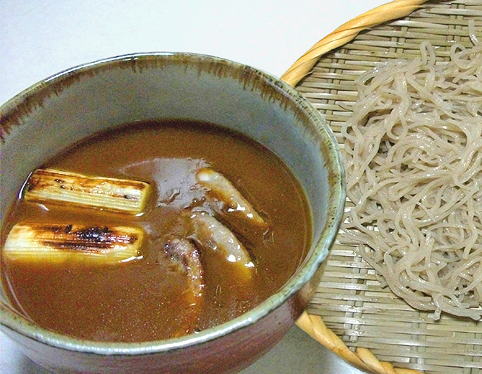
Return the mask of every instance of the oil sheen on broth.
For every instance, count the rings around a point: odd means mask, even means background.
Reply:
[[[249,310],[277,291],[294,273],[308,251],[311,239],[311,217],[304,192],[287,167],[268,149],[242,135],[211,124],[181,120],[162,120],[130,124],[109,132],[98,134],[79,143],[45,163],[45,167],[87,175],[146,181],[153,187],[144,212],[136,215],[119,214],[97,209],[81,208],[65,204],[43,204],[19,199],[11,209],[2,234],[2,244],[13,225],[18,222],[75,223],[90,225],[121,225],[141,227],[146,233],[138,258],[110,265],[97,265],[74,261],[59,263],[49,263],[9,260],[2,255],[2,284],[15,307],[29,318],[44,327],[68,335],[89,340],[135,342],[157,340],[193,333],[227,321]],[[216,251],[207,249],[183,218],[187,210],[216,217],[244,246],[251,257],[254,266],[250,280],[243,279],[236,268]],[[266,225],[254,225],[241,219],[234,211],[210,204],[195,177],[196,171],[202,168],[211,168],[226,176],[266,221]],[[197,250],[202,268],[202,295],[196,299],[188,296],[186,276],[166,253],[166,240],[188,238]]]

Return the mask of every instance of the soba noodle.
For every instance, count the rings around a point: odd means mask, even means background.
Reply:
[[[348,196],[355,206],[347,212],[346,221],[339,237],[342,243],[358,246],[363,257],[379,274],[394,293],[419,310],[432,311],[435,319],[443,312],[480,320],[482,312],[482,45],[472,36],[474,47],[469,50],[457,44],[450,49],[450,62],[436,63],[434,48],[428,43],[421,44],[421,58],[408,61],[393,60],[361,76],[357,83],[359,96],[353,108],[353,114],[343,129]]]

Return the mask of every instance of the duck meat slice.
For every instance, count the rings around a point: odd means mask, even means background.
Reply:
[[[210,250],[216,251],[228,262],[236,266],[244,279],[249,279],[252,277],[254,266],[250,255],[243,245],[231,231],[214,217],[204,212],[193,212],[190,216],[194,233],[193,239],[203,248]]]
[[[227,206],[229,212],[235,212],[245,220],[257,225],[266,226],[266,222],[253,207],[250,203],[236,188],[224,175],[210,168],[200,168],[196,174],[196,179],[199,184],[208,190],[208,192]]]
[[[164,251],[173,261],[176,265],[179,272],[185,274],[187,281],[187,286],[184,295],[189,304],[191,309],[188,313],[184,313],[180,321],[180,328],[175,336],[180,336],[194,332],[195,327],[203,308],[203,298],[205,285],[203,277],[204,273],[199,252],[193,243],[186,239],[172,236],[167,238],[164,244]]]

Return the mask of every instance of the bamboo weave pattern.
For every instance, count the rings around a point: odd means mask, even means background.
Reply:
[[[329,258],[323,278],[307,310],[297,323],[306,332],[350,363],[367,371],[379,374],[410,374],[423,372],[427,374],[482,374],[482,329],[475,321],[443,315],[440,321],[435,322],[424,312],[416,311],[388,290],[381,288],[371,267],[361,259],[355,248],[344,246],[336,243]],[[298,60],[281,78],[296,87],[323,115],[334,132],[343,150],[343,139],[340,133],[341,126],[350,115],[346,104],[353,103],[357,96],[354,83],[356,77],[387,59],[410,58],[419,55],[419,44],[428,39],[437,49],[437,58],[441,61],[445,60],[451,45],[456,41],[471,47],[468,31],[469,19],[474,21],[476,34],[482,38],[482,0],[451,1],[443,0],[423,1],[396,0],[364,14],[345,24],[323,39]]]

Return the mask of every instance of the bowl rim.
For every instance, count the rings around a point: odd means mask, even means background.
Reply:
[[[183,52],[139,52],[100,59],[63,70],[28,87],[0,106],[0,113],[14,111],[22,102],[35,95],[38,91],[52,83],[58,82],[70,76],[107,67],[123,60],[150,58],[185,58],[191,60],[205,60],[230,65],[230,68],[239,69],[247,68],[256,73],[258,77],[290,99],[317,127],[325,132],[320,136],[329,148],[329,159],[324,162],[332,168],[331,172],[336,180],[332,185],[333,189],[332,196],[325,209],[330,212],[317,242],[312,243],[311,255],[306,257],[298,271],[275,293],[252,309],[233,319],[197,333],[175,338],[143,342],[100,342],[80,339],[67,336],[43,328],[14,312],[0,301],[0,328],[51,346],[72,351],[102,355],[134,355],[158,353],[181,349],[211,341],[249,326],[262,319],[281,306],[307,284],[325,260],[334,241],[342,221],[346,196],[345,187],[345,174],[340,149],[333,133],[320,113],[304,96],[287,83],[271,74],[256,68],[224,58],[204,54]]]

